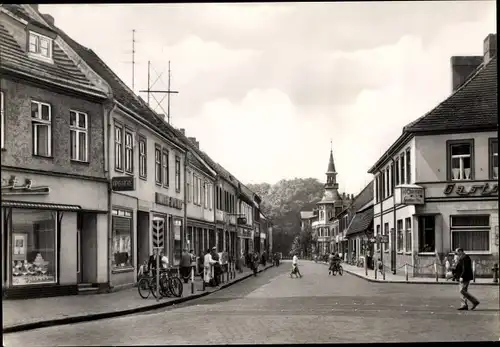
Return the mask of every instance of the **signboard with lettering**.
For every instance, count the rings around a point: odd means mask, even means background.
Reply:
[[[172,197],[170,197],[164,194],[156,192],[155,195],[155,202],[158,204],[174,208],[179,209],[179,210],[183,208],[183,201],[179,199]]]
[[[242,238],[251,238],[251,230],[246,229],[242,228],[239,228],[239,237]]]
[[[401,186],[395,188],[395,196],[396,204],[415,205],[421,205],[425,203],[425,196],[423,187],[413,186],[409,187]]]
[[[471,196],[498,196],[498,184],[496,183],[492,184],[488,183],[478,184],[467,184],[469,185],[452,183],[451,184],[447,184],[445,188],[443,193],[446,195]]]
[[[373,238],[370,239],[370,242],[375,243],[375,242],[384,243],[389,243],[389,235],[378,235]]]
[[[11,175],[9,179],[2,179],[1,192],[2,196],[9,195],[35,195],[46,194],[50,193],[50,188],[47,186],[33,186],[34,180],[30,179],[25,179],[24,183],[20,183],[15,175]]]
[[[123,176],[121,177],[113,177],[111,183],[113,192],[114,191],[134,191],[135,189],[135,178],[132,176]]]

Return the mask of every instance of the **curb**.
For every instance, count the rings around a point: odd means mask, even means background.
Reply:
[[[346,269],[344,269],[344,272],[370,282],[377,283],[403,284],[421,284],[444,285],[456,285],[459,283],[452,281],[443,281],[439,282],[433,281],[415,281],[393,280],[383,280],[371,278],[365,276]],[[477,286],[477,285],[482,286],[499,286],[500,283],[486,282],[488,283],[480,282],[471,282],[472,285]],[[329,264],[321,263],[326,266]]]
[[[217,289],[197,294],[193,294],[188,296],[179,298],[166,302],[124,310],[118,311],[95,313],[82,316],[74,316],[49,320],[34,322],[19,324],[11,326],[3,327],[3,332],[4,334],[24,331],[56,326],[66,325],[78,323],[112,318],[144,312],[158,309],[186,302],[192,300],[200,298],[219,291],[250,277],[254,275],[251,273],[228,283],[222,285]],[[262,272],[273,266],[273,264],[258,271],[258,273]]]

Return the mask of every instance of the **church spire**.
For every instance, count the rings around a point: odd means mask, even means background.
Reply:
[[[340,197],[338,191],[339,186],[336,180],[337,173],[335,167],[333,156],[332,140],[331,143],[331,147],[328,166],[326,174],[326,178],[327,178],[325,186],[324,196],[321,202],[332,202],[339,201]]]
[[[333,156],[333,149],[331,148],[329,160],[327,171],[327,175],[331,173],[336,173],[336,171]]]

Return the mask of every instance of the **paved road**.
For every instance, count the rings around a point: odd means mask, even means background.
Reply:
[[[257,277],[246,280],[222,291],[175,307],[147,313],[106,320],[55,327],[4,335],[4,346],[92,345],[171,344],[281,343],[370,342],[489,341],[498,340],[500,336],[500,318],[498,308],[499,288],[487,286],[472,286],[471,291],[480,298],[481,304],[476,311],[460,312],[455,310],[459,304],[456,286],[429,285],[385,284],[371,283],[350,275],[333,277],[328,275],[326,266],[305,261],[301,268],[304,275],[302,279],[291,279],[288,274],[289,264],[268,270]]]

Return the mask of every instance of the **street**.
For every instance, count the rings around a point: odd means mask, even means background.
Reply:
[[[458,286],[436,285],[372,283],[348,274],[341,276],[328,276],[328,267],[303,260],[300,268],[304,278],[289,278],[290,262],[286,262],[277,268],[272,268],[253,278],[248,279],[206,297],[187,302],[177,306],[141,314],[64,326],[60,326],[4,335],[4,346],[95,345],[166,344],[313,343],[468,341],[497,341],[500,336],[499,295],[498,286],[471,286],[471,292],[482,302],[475,311],[456,311],[459,304]]]

